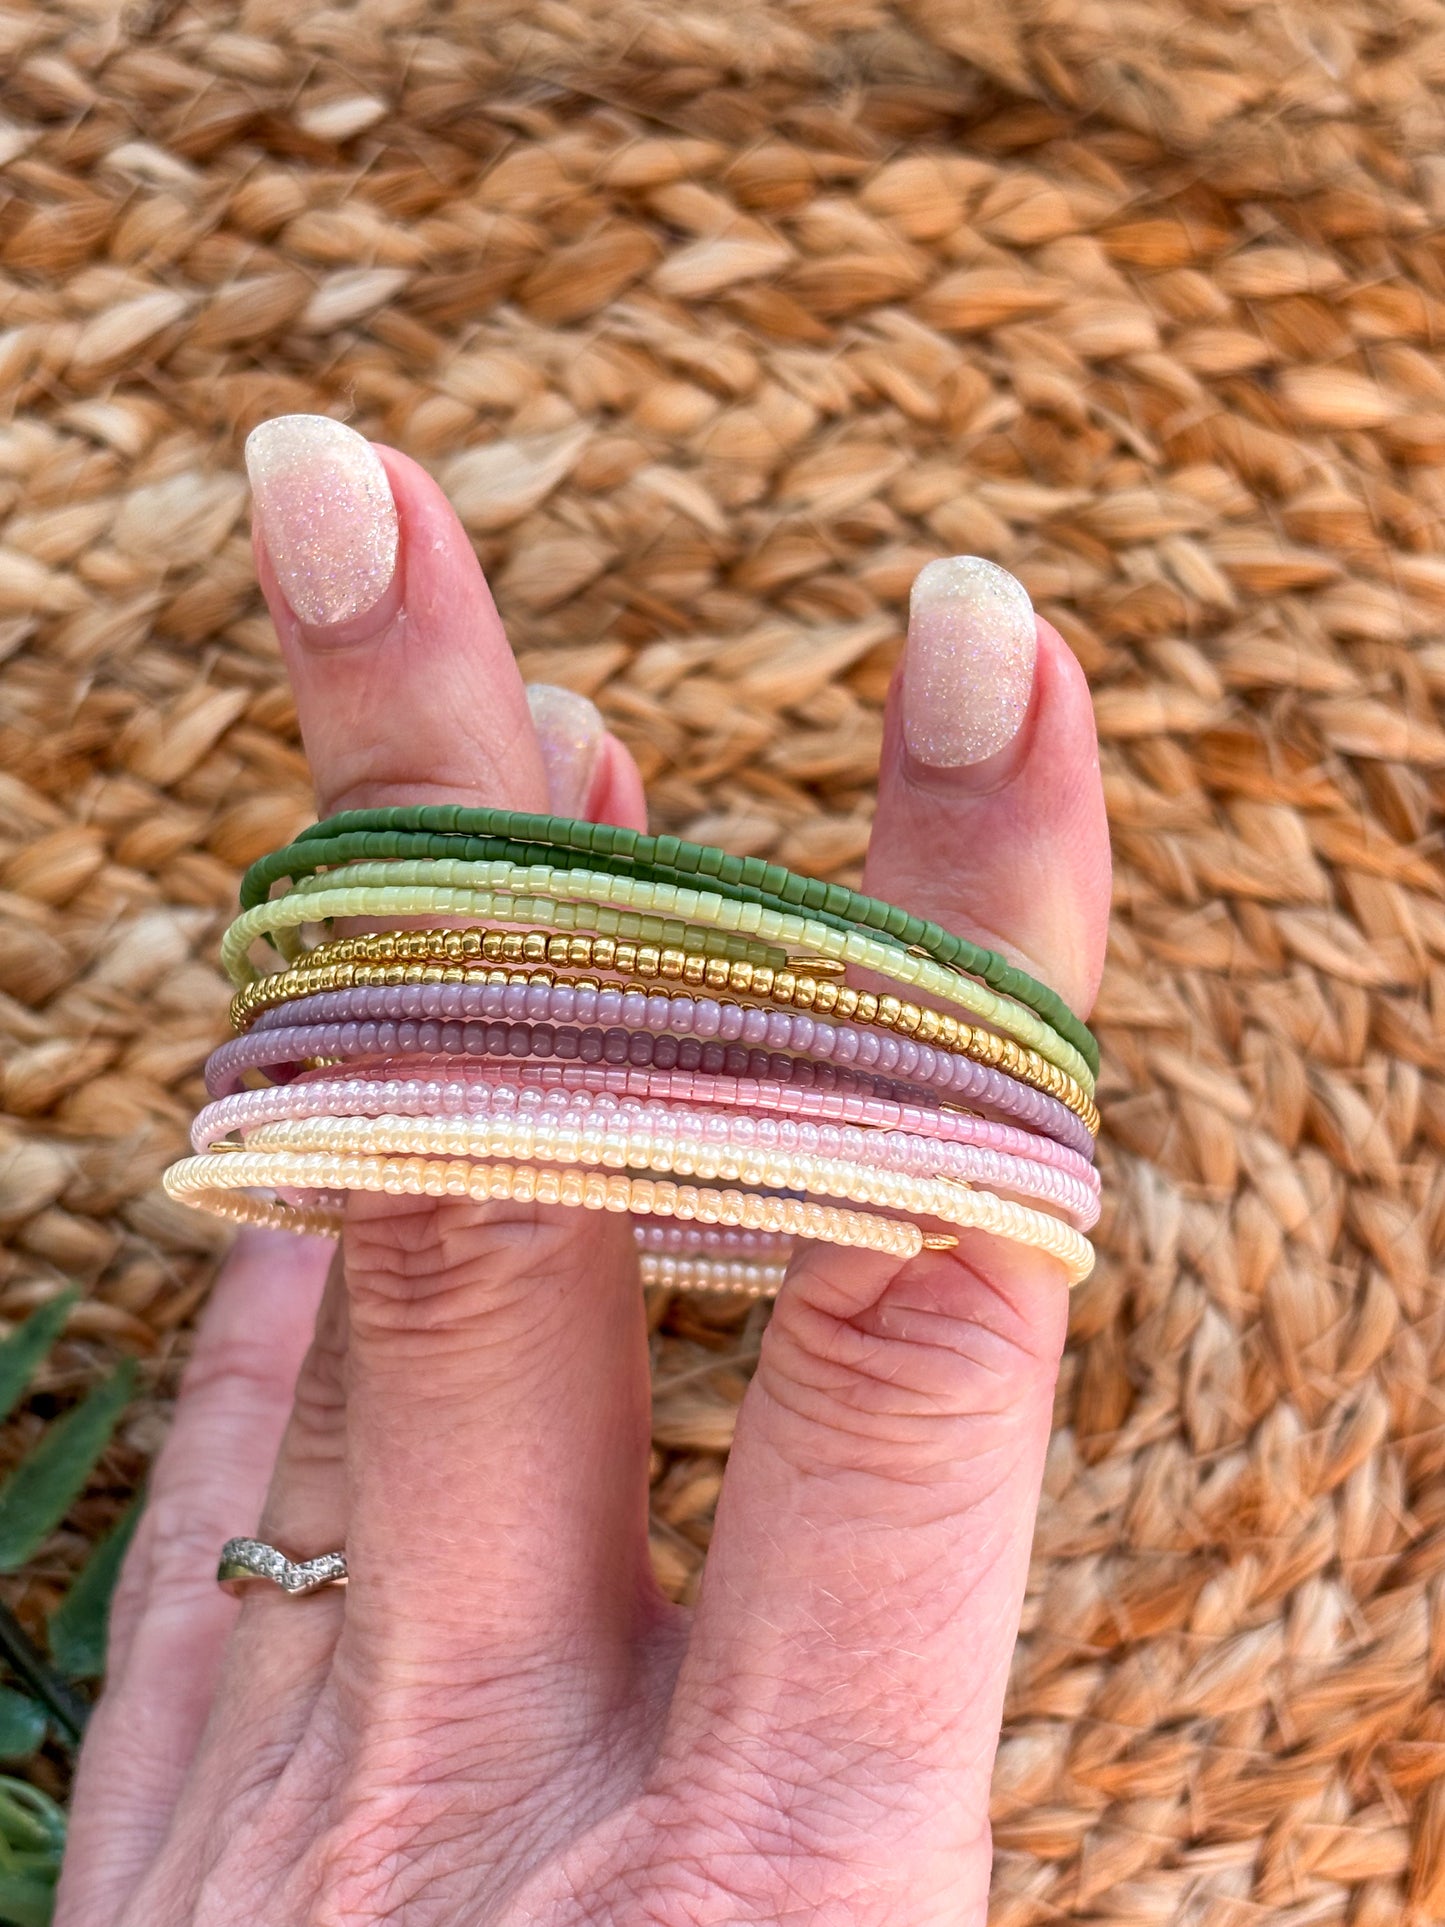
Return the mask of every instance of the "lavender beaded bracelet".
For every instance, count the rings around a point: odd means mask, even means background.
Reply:
[[[286,1071],[315,1059],[349,1061],[377,1057],[535,1058],[692,1070],[738,1076],[787,1076],[795,1059],[778,1050],[635,1030],[516,1020],[362,1019],[263,1025],[218,1047],[206,1064],[206,1086],[213,1097],[238,1089],[244,1072],[261,1069]],[[977,1062],[899,1040],[887,1040],[861,1069],[878,1070],[911,1093],[930,1086],[977,1111],[1038,1129],[1087,1158],[1093,1155],[1093,1140],[1083,1123],[1057,1101]],[[874,1040],[846,1035],[850,1027],[839,1027],[847,1069]],[[267,1015],[284,1018],[288,1006]],[[916,1053],[909,1067],[904,1051]]]

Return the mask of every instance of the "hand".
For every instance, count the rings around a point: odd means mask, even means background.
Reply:
[[[690,1618],[664,1601],[650,1575],[646,1531],[650,1393],[643,1309],[627,1222],[555,1209],[353,1198],[341,1250],[275,1233],[243,1236],[214,1290],[116,1605],[108,1685],[83,1751],[56,1927],[582,1927],[710,1927],[795,1921],[831,1927],[954,1927],[984,1918],[990,1868],[988,1788],[1045,1454],[1068,1296],[1055,1261],[976,1235],[907,1263],[819,1246],[802,1251],[777,1303],[738,1425],[698,1608]],[[284,650],[322,809],[440,798],[573,813],[644,827],[641,785],[629,755],[579,707],[540,709],[542,740],[470,544],[438,489],[411,460],[313,418],[287,418],[253,440],[258,570]],[[1012,953],[1084,1013],[1096,990],[1108,907],[1108,853],[1089,693],[1069,649],[995,574],[991,609],[951,595],[961,572],[937,564],[917,590],[904,673],[891,691],[866,889]],[[254,1589],[239,1607],[212,1579],[221,1542],[252,1530],[300,1555],[346,1545],[351,1585],[302,1600]]]

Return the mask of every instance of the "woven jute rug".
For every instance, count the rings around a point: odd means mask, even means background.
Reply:
[[[528,673],[594,694],[648,776],[656,824],[825,875],[855,876],[869,828],[882,701],[912,573],[935,554],[974,551],[1006,562],[1075,647],[1094,682],[1118,866],[1111,962],[1100,1005],[1108,1203],[1098,1275],[1078,1295],[995,1795],[998,1927],[1045,1921],[1373,1927],[1445,1918],[1445,1303],[1445,937],[1438,807],[1445,792],[1445,92],[1445,9],[1435,0],[1218,0],[862,0],[638,6],[633,0],[364,0],[335,11],[264,0],[75,0],[0,17],[0,654],[0,1045],[4,1054],[0,1314],[10,1320],[76,1278],[88,1295],[7,1452],[122,1352],[141,1359],[148,1389],[95,1486],[9,1601],[35,1616],[145,1470],[223,1234],[157,1195],[225,1012],[214,948],[239,868],[309,815],[292,710],[252,578],[239,444],[256,420],[286,410],[330,410],[431,466],[474,535]],[[656,1306],[656,1558],[676,1593],[696,1585],[724,1453],[763,1314]]]

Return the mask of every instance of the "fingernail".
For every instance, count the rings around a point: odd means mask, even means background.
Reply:
[[[396,507],[386,472],[371,444],[349,426],[324,415],[291,414],[260,423],[247,438],[245,454],[261,534],[279,584],[293,613],[303,622],[322,627],[361,616],[383,597],[395,573],[399,539]]]
[[[526,685],[526,694],[548,779],[549,807],[554,814],[577,817],[584,813],[599,750],[606,726],[596,706],[586,697],[560,686],[535,683]]]
[[[913,586],[904,663],[903,704],[904,736],[909,753],[926,766],[953,768],[976,764],[998,753],[1016,737],[1028,710],[1036,658],[1036,626],[1031,600],[1020,582],[1000,566],[979,557],[961,556],[933,561],[922,568]]]

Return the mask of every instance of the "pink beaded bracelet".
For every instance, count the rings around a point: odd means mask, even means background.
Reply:
[[[883,1129],[903,1130],[960,1143],[973,1143],[1055,1164],[1098,1188],[1098,1173],[1088,1159],[1053,1140],[952,1106],[914,1102],[905,1087],[868,1075],[794,1061],[795,1078],[784,1080],[672,1070],[554,1062],[454,1063],[446,1059],[430,1060],[424,1076],[407,1077],[413,1059],[379,1059],[362,1075],[340,1065],[302,1071],[287,1087],[293,1089],[319,1082],[335,1082],[348,1108],[366,1109],[355,1093],[394,1081],[400,1089],[419,1084],[431,1110],[468,1109],[471,1089],[485,1086],[521,1106],[558,1091],[606,1093],[642,1099],[656,1098],[860,1124]]]
[[[246,1145],[283,1142],[263,1128],[319,1120],[345,1122],[353,1136],[425,1122],[433,1139],[404,1147],[434,1155],[521,1156],[530,1161],[554,1161],[556,1144],[566,1140],[598,1141],[597,1163],[607,1164],[605,1145],[647,1138],[687,1150],[693,1159],[706,1150],[725,1153],[738,1162],[760,1154],[812,1158],[836,1164],[867,1165],[916,1177],[941,1176],[1054,1205],[1081,1230],[1089,1230],[1099,1217],[1098,1187],[1050,1165],[983,1146],[941,1142],[903,1132],[803,1121],[649,1100],[583,1097],[529,1107],[514,1104],[510,1090],[477,1088],[467,1109],[436,1112],[417,1087],[373,1086],[353,1113],[343,1098],[343,1086],[294,1085],[237,1094],[207,1108],[196,1122],[195,1150],[206,1151],[234,1131]]]

